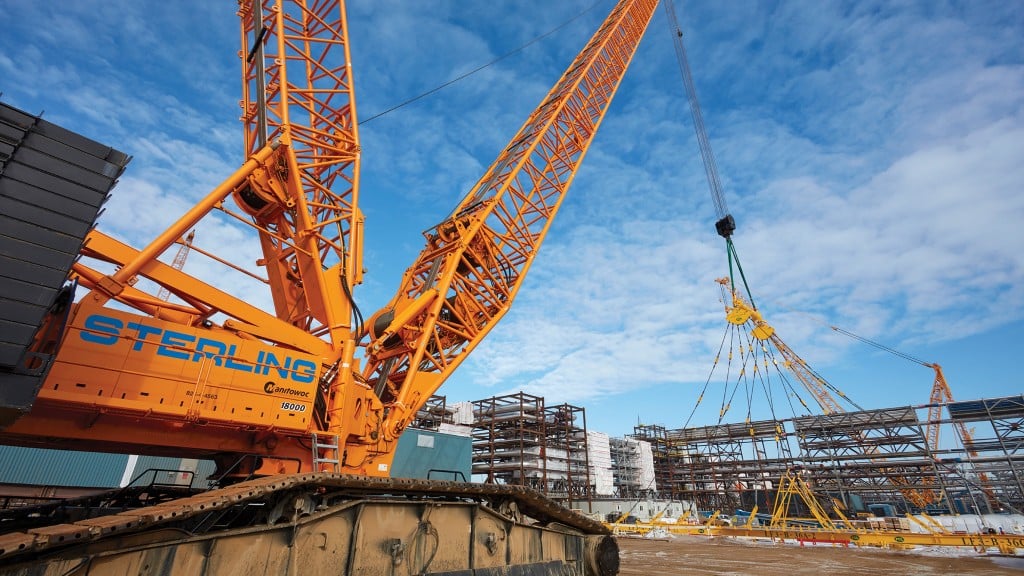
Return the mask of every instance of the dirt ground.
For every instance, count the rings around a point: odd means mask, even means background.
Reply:
[[[849,576],[877,576],[882,574],[908,576],[963,575],[1024,576],[1024,558],[972,557],[971,550],[921,553],[863,548],[842,548],[815,546],[777,545],[723,538],[685,536],[664,540],[633,538],[619,538],[621,565],[620,576],[731,575],[782,576],[826,575]]]

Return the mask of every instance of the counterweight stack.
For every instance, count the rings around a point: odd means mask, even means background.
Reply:
[[[54,350],[41,344],[55,335],[40,333],[44,323],[60,334],[73,291],[64,284],[81,248],[83,239],[93,226],[110,191],[130,159],[127,155],[0,102],[0,431],[31,409],[53,360]]]

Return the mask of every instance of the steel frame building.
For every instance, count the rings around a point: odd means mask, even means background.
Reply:
[[[955,490],[957,496],[977,510],[999,512],[993,506],[1009,507],[1010,511],[1019,512],[1024,509],[1024,395],[998,398],[955,402],[947,405],[951,422],[973,424],[973,437],[968,441],[960,440],[965,450],[954,458],[943,458],[938,461],[949,474],[962,480]],[[986,498],[978,498],[979,489]],[[996,498],[987,498],[991,494]]]
[[[670,430],[660,426],[637,426],[632,437],[651,442],[660,496],[676,500],[689,500],[702,510],[734,510],[738,508],[752,508],[754,504],[767,509],[763,498],[793,462],[781,423],[769,420],[738,424],[725,424],[713,426]]]
[[[926,420],[919,417],[929,406],[901,407],[694,428],[672,429],[654,425],[637,425],[631,437],[649,442],[653,448],[657,482],[661,496],[693,501],[702,510],[750,508],[757,504],[762,510],[770,508],[774,489],[787,469],[800,468],[818,492],[841,500],[850,511],[866,510],[873,504],[891,505],[901,512],[919,509],[980,513],[1024,510],[1024,395],[946,404],[951,418],[938,423],[971,422],[975,430],[973,439],[956,447],[930,447],[925,437]]]
[[[473,474],[490,482],[528,486],[570,506],[583,501],[590,501],[593,495],[589,472],[585,410],[568,404],[545,406],[544,398],[520,392],[473,401]]]

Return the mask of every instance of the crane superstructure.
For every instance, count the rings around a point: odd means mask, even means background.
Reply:
[[[395,521],[371,528],[353,519],[359,533],[383,534],[384,544],[350,546],[375,562],[412,563],[426,538],[435,551],[420,560],[422,571],[441,554],[462,554],[448,570],[525,564],[549,557],[576,564],[568,570],[607,574],[617,570],[617,550],[609,538],[583,539],[603,527],[512,488],[371,482],[366,476],[388,477],[398,438],[422,405],[506,313],[555,217],[655,10],[658,0],[621,0],[476,185],[445,219],[427,229],[425,246],[387,306],[364,323],[352,292],[362,279],[362,215],[359,208],[360,149],[346,15],[340,0],[243,0],[239,2],[245,162],[142,249],[133,248],[100,231],[90,230],[70,277],[86,290],[67,318],[52,316],[59,337],[34,343],[36,349],[56,349],[56,357],[30,410],[0,432],[0,441],[11,444],[214,459],[224,482],[245,480],[246,491],[219,492],[204,505],[169,503],[175,514],[159,513],[159,522],[196,517],[215,501],[243,509],[234,521],[243,527],[247,515],[255,514],[267,525],[298,521],[315,510],[341,514],[380,503],[346,499],[369,491],[467,499],[502,507],[504,521],[483,508],[473,513],[456,533],[479,538],[479,542],[444,548],[424,509],[409,504],[400,508],[412,524]],[[254,230],[263,255],[258,262],[275,307],[271,313],[157,259],[205,217],[230,218]],[[523,510],[578,531],[516,536]],[[24,547],[0,549],[0,557],[62,544],[30,532],[18,536]],[[97,537],[110,533],[72,523],[49,528]],[[168,302],[143,290],[142,277],[177,296]],[[255,275],[245,267],[212,256],[226,270]],[[453,512],[435,512],[435,522]]]

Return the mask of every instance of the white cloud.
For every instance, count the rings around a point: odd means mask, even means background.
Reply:
[[[736,2],[723,4],[688,2],[679,10],[700,98],[729,204],[739,223],[736,241],[757,302],[795,350],[826,367],[852,360],[855,346],[827,330],[830,322],[894,345],[925,348],[1024,321],[1024,234],[1016,223],[1024,218],[1020,150],[1024,149],[1024,33],[1015,4]],[[727,273],[724,244],[713,232],[714,215],[663,13],[659,11],[512,310],[455,376],[451,389],[470,398],[518,389],[584,405],[638,397],[667,384],[703,384],[724,331],[715,278]],[[80,2],[72,6],[1,2],[12,24],[0,41],[0,88],[6,100],[135,155],[102,222],[103,228],[140,246],[239,165],[237,25],[230,7],[203,3]],[[367,316],[385,302],[422,245],[420,231],[441,220],[484,171],[596,27],[604,5],[554,35],[451,87],[363,126],[362,206],[367,215],[367,283],[356,293]],[[583,0],[562,4],[350,2],[349,19],[360,115],[365,118],[507,52],[590,6]],[[259,254],[238,223],[220,217],[203,223],[196,235],[199,244],[250,268]],[[185,269],[268,307],[266,288],[228,278],[194,255]]]

